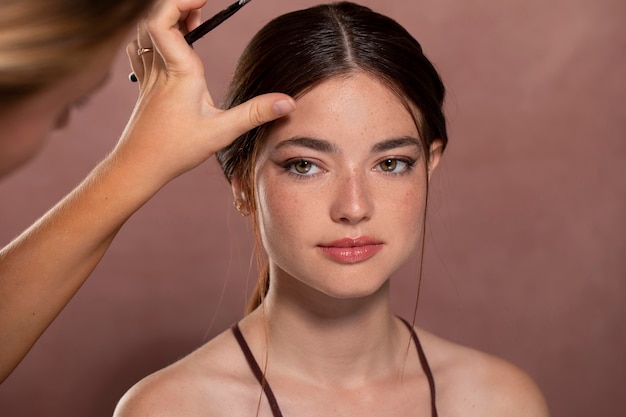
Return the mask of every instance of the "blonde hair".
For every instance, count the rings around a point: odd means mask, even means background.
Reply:
[[[80,70],[99,48],[104,43],[130,25],[146,10],[153,0],[0,0],[0,109],[17,102],[69,75]]]

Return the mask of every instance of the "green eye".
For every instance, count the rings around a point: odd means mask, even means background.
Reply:
[[[392,172],[396,170],[398,163],[399,162],[395,159],[387,159],[379,164],[380,168],[384,171],[387,172]]]

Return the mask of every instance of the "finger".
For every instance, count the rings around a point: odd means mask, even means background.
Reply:
[[[138,22],[137,29],[137,40],[139,48],[145,48],[152,47],[152,40],[148,32],[147,28],[148,22],[148,18],[145,18]]]
[[[191,11],[185,20],[185,29],[184,34],[188,33],[197,27],[202,23],[202,11],[203,10],[200,9]]]
[[[271,93],[258,96],[248,101],[221,113],[220,118],[219,128],[225,130],[223,136],[237,137],[256,127],[284,116],[292,112],[296,107],[295,101],[290,97],[284,94],[278,93]]]
[[[144,65],[142,59],[138,56],[137,52],[138,48],[138,42],[135,40],[127,45],[126,52],[129,59],[132,72],[140,83],[141,86],[141,82],[144,78]]]
[[[138,56],[141,63],[142,61],[143,75],[142,80],[145,80],[150,77],[155,61],[155,53],[151,37],[148,33],[147,27],[148,23],[147,19],[142,19],[137,26],[137,43],[138,47],[135,52]],[[147,52],[139,53],[144,48],[152,48],[152,52]]]
[[[153,43],[166,63],[168,74],[173,75],[195,71],[201,73],[203,69],[202,64],[199,58],[188,45],[184,38],[183,33],[189,27],[195,24],[198,17],[199,9],[205,4],[205,0],[177,0],[179,1],[163,2],[148,21],[147,30],[152,39]]]

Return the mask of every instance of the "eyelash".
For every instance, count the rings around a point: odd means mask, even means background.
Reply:
[[[389,158],[385,158],[376,164],[376,169],[388,175],[404,175],[410,172],[414,168],[417,161],[411,158],[401,157],[393,157]],[[398,164],[404,165],[400,169],[396,171],[394,166],[394,171],[386,171],[382,168],[382,164],[386,163],[392,161],[397,165]]]
[[[321,171],[324,171],[318,165],[311,161],[306,159],[293,159],[286,161],[282,164],[282,168],[289,174],[299,179],[306,179],[315,175]],[[308,172],[303,173],[296,171],[296,165],[303,163],[307,164],[310,167]],[[310,169],[317,168],[318,172],[310,173]]]
[[[414,167],[417,161],[411,158],[406,158],[394,157],[392,158],[386,158],[377,163],[374,169],[388,175],[395,176],[408,174]],[[282,168],[289,174],[299,179],[305,179],[316,175],[323,171],[323,169],[313,162],[306,159],[293,159],[286,161],[282,164]],[[382,169],[382,165],[389,162],[392,162],[396,164],[392,171],[387,171]],[[296,168],[297,164],[304,164],[310,169],[305,172],[298,172]],[[397,165],[401,165],[398,171]],[[315,172],[311,172],[312,169]]]

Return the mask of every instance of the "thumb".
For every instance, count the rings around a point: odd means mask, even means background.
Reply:
[[[229,134],[233,134],[237,137],[256,127],[284,116],[292,112],[296,107],[295,100],[289,96],[281,93],[268,93],[253,98],[241,104],[223,112],[221,115],[222,121],[221,126],[229,126]]]

